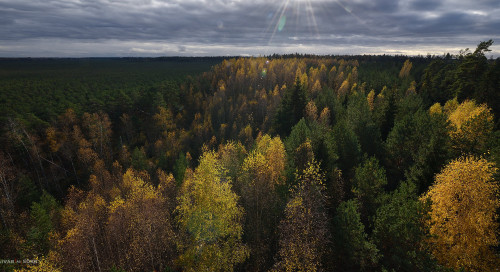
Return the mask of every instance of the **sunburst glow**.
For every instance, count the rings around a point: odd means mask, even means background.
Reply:
[[[268,27],[266,33],[270,34],[268,44],[272,43],[274,38],[278,32],[286,31],[287,34],[293,34],[299,30],[299,28],[307,28],[312,36],[318,36],[319,34],[317,22],[312,2],[311,0],[284,0],[275,12],[272,13],[272,18]],[[293,19],[296,28],[292,30],[292,26],[287,26],[287,22],[289,22]]]
[[[320,32],[318,26],[318,19],[314,11],[324,9],[325,2],[313,0],[283,0],[277,9],[268,15],[269,23],[265,33],[266,37],[268,37],[268,45],[273,43],[275,37],[280,33],[289,37],[293,36],[296,39],[301,36],[300,34],[304,35],[304,30],[306,30],[308,34],[307,36],[302,38],[320,38]],[[363,26],[368,27],[364,20],[359,17],[348,5],[339,0],[334,0],[334,1],[340,9],[358,21]]]

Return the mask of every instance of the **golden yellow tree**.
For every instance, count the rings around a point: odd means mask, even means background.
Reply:
[[[167,109],[160,106],[157,113],[153,116],[156,124],[158,136],[157,140],[154,145],[155,147],[155,153],[158,159],[161,166],[169,165],[173,164],[179,153],[182,147],[180,134],[180,130],[177,129],[174,118],[174,115],[170,109]]]
[[[279,229],[280,238],[279,243],[280,248],[277,254],[277,262],[272,271],[323,271],[327,262],[324,258],[328,255],[331,236],[328,227],[328,218],[326,212],[326,200],[324,182],[325,178],[320,169],[319,163],[311,160],[303,171],[297,172],[297,180],[299,180],[299,184],[291,190],[292,197],[287,203],[283,220],[280,222]]]
[[[408,77],[412,67],[412,64],[408,58],[403,65],[402,69],[400,71],[399,76],[400,78],[404,78]]]
[[[232,181],[227,175],[227,170],[222,167],[217,156],[214,152],[207,151],[201,156],[199,165],[192,174],[188,173],[187,177],[183,183],[178,200],[179,204],[177,208],[179,224],[184,237],[179,243],[180,255],[178,261],[185,271],[233,271],[235,265],[244,261],[248,255],[248,248],[241,242],[243,231],[242,221],[243,217],[243,210],[238,204],[238,197],[232,190]]]
[[[312,100],[308,102],[305,109],[305,113],[307,120],[311,122],[317,120],[318,118],[317,108],[314,102]]]
[[[328,107],[325,107],[321,112],[318,119],[319,123],[323,125],[324,126],[328,126],[330,123],[330,111]]]
[[[238,190],[241,196],[242,204],[246,211],[245,218],[245,237],[248,243],[251,253],[250,259],[247,263],[246,270],[253,271],[264,271],[272,262],[271,246],[274,242],[274,237],[273,233],[278,222],[280,198],[277,192],[277,187],[283,184],[285,180],[284,172],[286,155],[284,146],[279,136],[272,138],[266,134],[257,138],[255,148],[244,160],[237,180]]]
[[[492,271],[494,266],[500,264],[497,256],[492,252],[491,247],[498,245],[498,240],[496,233],[498,226],[496,210],[500,205],[498,198],[498,185],[493,176],[496,170],[493,164],[483,159],[477,159],[473,157],[463,157],[451,162],[436,176],[435,183],[423,197],[424,202],[428,198],[431,202],[431,209],[429,215],[430,232],[431,236],[429,240],[434,255],[441,264],[454,268],[464,268],[468,271]]]
[[[88,193],[71,187],[68,194],[65,207],[61,213],[61,230],[56,246],[56,250],[60,259],[57,263],[66,271],[107,271],[114,266],[128,271],[163,270],[173,265],[172,261],[175,257],[175,243],[176,235],[173,230],[171,215],[173,211],[174,186],[174,179],[172,175],[167,175],[161,171],[158,172],[159,184],[157,188],[151,184],[147,172],[139,172],[129,169],[123,176],[120,166],[115,162],[112,172],[106,174],[110,180],[110,186],[104,187],[102,178],[92,174],[90,179],[91,189]]]
[[[321,84],[319,80],[317,80],[313,83],[315,84],[313,86],[312,84],[311,93],[314,95],[320,92],[322,87],[321,88]]]
[[[159,171],[161,191],[148,182],[147,174],[139,173],[129,169],[123,176],[118,195],[108,206],[108,220],[106,225],[107,237],[110,249],[115,253],[114,264],[129,271],[153,270],[157,269],[161,271],[172,264],[174,257],[174,244],[175,236],[170,215],[173,209],[169,203],[170,199],[165,198],[161,193],[168,195],[174,182],[173,176],[167,176]]]
[[[349,86],[349,82],[348,80],[344,80],[343,82],[337,91],[337,94],[340,96],[347,94],[350,88]]]
[[[429,109],[429,113],[432,115],[438,115],[443,113],[443,109],[439,103],[436,103],[432,105]]]
[[[450,133],[453,148],[462,153],[470,153],[470,152],[478,154],[485,152],[486,145],[494,126],[493,115],[490,110],[485,104],[477,105],[474,101],[466,100],[449,113],[448,119],[453,124],[453,129]],[[444,109],[449,110],[451,103],[447,103]]]
[[[62,257],[61,261],[61,265],[65,270],[72,271],[90,271],[101,270],[107,265],[102,262],[109,261],[109,256],[105,256],[104,249],[101,245],[105,244],[105,233],[102,227],[107,218],[106,211],[106,202],[102,197],[91,192],[84,196],[84,194],[76,190],[72,189],[68,197],[68,202],[65,208],[62,212],[62,218],[63,228],[66,229],[62,234],[57,246]]]
[[[367,98],[367,100],[371,111],[375,110],[374,109],[374,103],[375,95],[375,91],[373,89],[368,93]]]

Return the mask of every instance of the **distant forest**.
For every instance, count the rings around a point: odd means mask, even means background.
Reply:
[[[428,56],[347,56],[275,55],[264,57],[33,59],[0,59],[0,271],[425,271],[497,271],[500,266],[499,228],[500,194],[499,186],[500,144],[500,59],[486,58],[492,40],[480,43],[475,50],[462,50],[458,55]],[[30,260],[36,264],[21,263]]]

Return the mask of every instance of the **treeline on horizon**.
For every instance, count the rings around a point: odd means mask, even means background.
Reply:
[[[239,58],[185,58],[0,59],[0,258],[7,260],[37,259],[37,266],[0,263],[2,270],[37,271],[494,271],[500,266],[498,166],[500,162],[500,59],[486,58],[492,41],[481,42],[474,51],[465,50],[456,55],[418,57],[396,56],[335,56],[293,55]]]

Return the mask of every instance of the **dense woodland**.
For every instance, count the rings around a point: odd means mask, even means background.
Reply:
[[[495,271],[500,265],[499,228],[499,175],[496,166],[500,164],[500,60],[485,57],[493,41],[481,42],[475,50],[463,50],[457,55],[416,57],[396,56],[323,56],[295,55],[242,58],[72,59],[0,59],[0,259],[38,259],[38,266],[0,264],[2,270],[71,271],[460,271]]]

